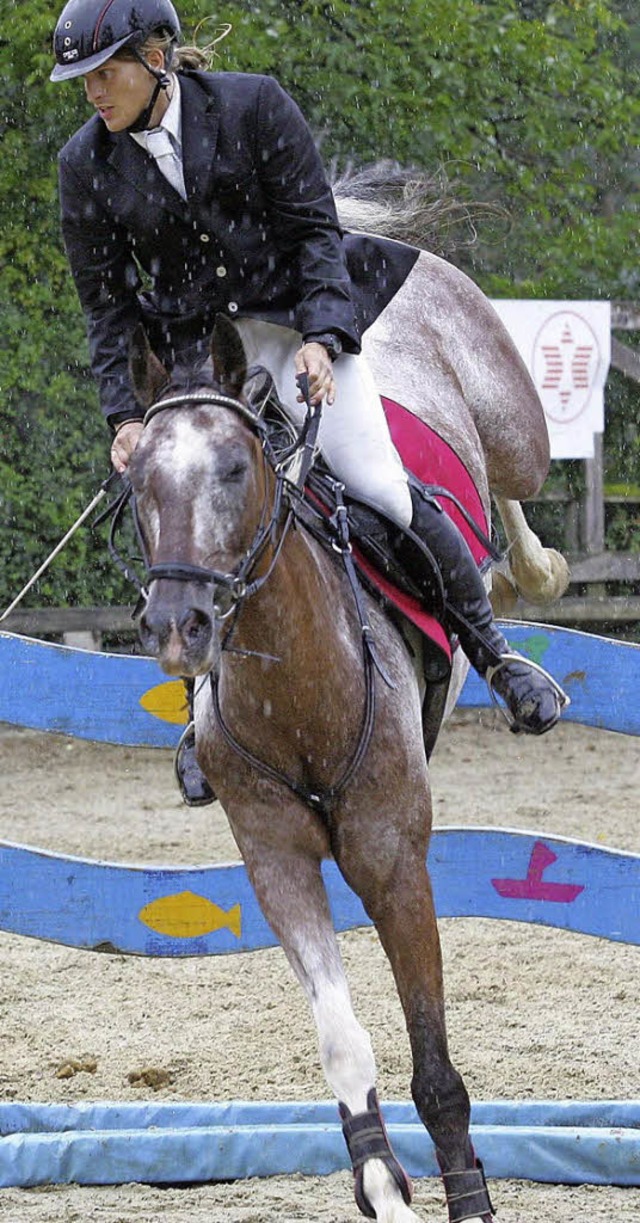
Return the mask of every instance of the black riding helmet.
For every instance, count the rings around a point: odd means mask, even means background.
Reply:
[[[57,63],[50,76],[51,81],[61,81],[84,75],[99,67],[126,45],[136,54],[138,49],[151,34],[167,34],[177,43],[181,33],[179,19],[171,0],[68,0],[57,23],[54,36],[54,51]],[[158,80],[160,75],[150,68],[140,54],[136,56]]]

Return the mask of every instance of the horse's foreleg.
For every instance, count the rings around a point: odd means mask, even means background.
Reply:
[[[248,873],[263,912],[278,939],[306,995],[316,1024],[321,1062],[327,1081],[340,1104],[343,1126],[354,1169],[356,1198],[362,1211],[382,1223],[419,1223],[407,1203],[411,1195],[410,1183],[390,1150],[377,1109],[375,1094],[376,1068],[369,1036],[355,1016],[330,913],[319,860],[300,853],[271,852],[263,846],[251,852],[241,845]]]
[[[425,868],[426,838],[418,833],[413,842],[408,827],[398,839],[395,854],[381,828],[377,834],[373,818],[365,845],[344,845],[337,854],[341,869],[351,886],[357,891],[375,925],[393,971],[406,1020],[411,1045],[413,1065],[412,1094],[419,1115],[433,1140],[443,1176],[451,1223],[465,1219],[489,1223],[492,1211],[481,1168],[476,1159],[469,1135],[470,1102],[463,1080],[450,1061],[446,1034],[440,945],[429,878]],[[383,824],[389,827],[390,816]]]
[[[248,873],[263,913],[277,937],[308,1000],[317,1028],[322,1066],[328,1082],[338,1099],[343,1100],[352,1111],[363,1111],[366,1107],[367,1092],[375,1084],[375,1065],[370,1038],[355,1018],[337,941],[333,928],[319,861],[298,854],[284,855],[279,852],[272,857],[263,848],[257,861],[246,861]]]

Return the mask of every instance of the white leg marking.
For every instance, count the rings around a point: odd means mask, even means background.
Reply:
[[[318,1034],[321,1060],[326,1079],[338,1100],[345,1104],[353,1115],[367,1110],[367,1094],[375,1084],[375,1064],[369,1036],[356,1019],[346,983],[323,983],[311,1003]],[[419,1223],[418,1217],[403,1201],[399,1188],[385,1164],[379,1158],[366,1161],[363,1173],[363,1184],[365,1195],[375,1211],[378,1223]]]
[[[375,1086],[376,1069],[369,1035],[355,1017],[348,988],[346,982],[318,984],[318,993],[310,1000],[317,1029],[321,1062],[326,1079],[337,1099],[346,1105],[352,1113],[366,1112],[368,1091]]]
[[[376,1158],[366,1161],[363,1171],[363,1187],[365,1195],[375,1211],[378,1223],[419,1223],[418,1216],[405,1204],[398,1187],[384,1163]]]

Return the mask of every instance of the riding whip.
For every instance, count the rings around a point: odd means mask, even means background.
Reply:
[[[10,614],[46,570],[55,557],[61,552],[68,541],[106,495],[119,473],[114,470],[102,484],[99,491],[65,535],[19,593],[5,610],[0,615],[0,623]]]

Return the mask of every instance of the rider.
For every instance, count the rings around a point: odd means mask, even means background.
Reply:
[[[457,635],[471,663],[505,700],[516,730],[542,735],[558,721],[564,697],[549,676],[512,653],[494,621],[483,583],[467,545],[449,517],[410,485],[392,441],[369,368],[361,355],[353,288],[331,191],[310,131],[296,105],[273,78],[250,74],[208,72],[204,52],[180,45],[180,22],[171,0],[68,0],[56,26],[54,82],[83,76],[86,97],[97,113],[67,142],[59,157],[62,227],[66,249],[87,323],[92,366],[112,438],[111,456],[114,467],[123,473],[141,434],[143,413],[133,394],[128,372],[128,340],[137,322],[143,321],[159,358],[170,365],[206,352],[215,314],[224,312],[237,323],[251,362],[268,367],[287,411],[299,423],[304,409],[294,376],[307,373],[312,402],[327,401],[318,438],[325,460],[349,492],[402,528],[410,528],[426,548],[401,538],[397,554],[419,585],[432,590],[431,569],[424,555],[436,556],[446,594],[444,625]],[[195,736],[192,728],[181,744],[176,767],[185,800],[195,805],[214,798],[195,760]],[[416,253],[393,243],[400,263],[405,250],[409,270]],[[384,288],[378,291],[378,312],[385,303]],[[359,261],[371,281],[371,266]]]

